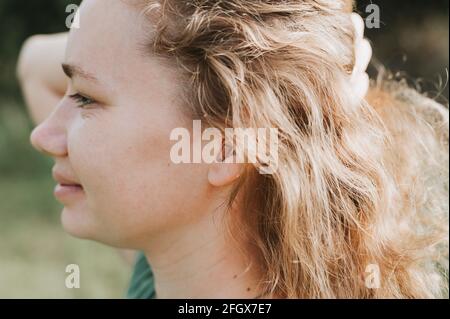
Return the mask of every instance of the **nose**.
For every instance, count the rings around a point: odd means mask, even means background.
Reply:
[[[30,136],[30,141],[33,147],[40,152],[49,156],[56,157],[62,157],[67,155],[67,144],[66,131],[62,124],[55,120],[54,113],[52,115],[39,125],[33,130]]]

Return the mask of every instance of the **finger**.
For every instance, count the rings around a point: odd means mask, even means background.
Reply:
[[[362,18],[359,14],[355,13],[351,13],[351,19],[355,29],[355,33],[358,39],[362,39],[364,35],[364,22]]]
[[[372,55],[372,48],[368,40],[364,39],[357,43],[355,45],[355,63],[353,71],[352,76],[356,76],[360,73],[364,73],[366,70],[371,59]]]
[[[354,96],[356,101],[361,101],[366,95],[368,91],[370,82],[369,77],[367,73],[360,73],[358,77],[353,79],[351,83],[354,90]]]

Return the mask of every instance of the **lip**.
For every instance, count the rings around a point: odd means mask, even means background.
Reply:
[[[68,177],[68,174],[65,174],[53,168],[52,173],[53,177],[58,184],[55,186],[54,193],[55,197],[62,202],[67,201],[83,194],[84,192],[82,185],[78,183],[72,178]]]
[[[84,191],[81,185],[76,185],[74,184],[70,185],[62,184],[58,184],[55,186],[54,193],[55,197],[62,202],[72,199],[76,197],[84,194]]]

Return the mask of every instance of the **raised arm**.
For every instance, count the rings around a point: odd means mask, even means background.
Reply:
[[[44,120],[58,103],[65,93],[67,85],[67,80],[61,68],[61,64],[64,57],[67,40],[67,33],[60,33],[49,35],[35,35],[26,40],[21,50],[17,66],[17,74],[27,106],[33,120],[37,125]]]

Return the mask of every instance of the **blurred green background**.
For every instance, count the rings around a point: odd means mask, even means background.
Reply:
[[[50,173],[52,162],[32,149],[29,143],[29,134],[33,127],[23,102],[15,75],[16,61],[22,43],[29,35],[65,31],[66,5],[80,2],[72,0],[36,0],[30,1],[0,0],[0,136],[0,298],[123,298],[130,275],[130,267],[115,250],[99,244],[72,238],[63,232],[59,219],[60,206],[53,197],[52,192],[54,185]],[[389,69],[407,79],[410,83],[447,106],[448,88],[445,84],[447,80],[448,58],[448,15],[449,5],[448,0],[425,1],[421,0],[373,1],[358,1],[358,9],[363,17],[367,16],[365,10],[367,3],[379,4],[381,16],[381,28],[366,30],[366,35],[373,43],[375,57]],[[71,263],[79,264],[81,271],[81,289],[67,289],[65,285],[65,267]],[[374,67],[369,71],[374,75]]]

